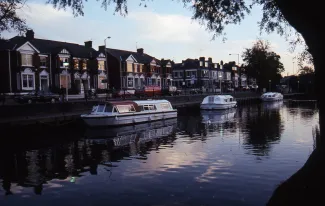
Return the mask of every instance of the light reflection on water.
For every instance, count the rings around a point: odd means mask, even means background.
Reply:
[[[1,149],[0,164],[0,180],[2,184],[0,201],[1,205],[24,205],[29,204],[40,205],[117,205],[205,205],[264,205],[276,186],[289,177],[303,165],[313,148],[312,128],[318,123],[318,111],[313,107],[289,107],[283,103],[269,104],[254,105],[227,111],[203,112],[180,112],[179,119],[127,127],[121,129],[87,130],[81,139],[48,147],[39,147],[32,150],[15,152],[5,148]]]

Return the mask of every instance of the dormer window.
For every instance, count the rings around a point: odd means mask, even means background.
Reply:
[[[60,63],[60,68],[65,68],[64,63],[68,63],[69,62],[69,58],[64,57],[60,57],[60,61],[59,59]]]
[[[209,65],[209,63],[207,62],[205,62],[205,67],[208,67]]]
[[[219,67],[218,66],[215,62],[214,67],[215,68]]]
[[[21,58],[22,66],[33,66],[33,60],[32,62],[33,56],[32,54],[21,54]]]
[[[203,67],[203,61],[200,61],[200,67]]]
[[[79,68],[79,59],[75,59],[73,60],[74,62],[74,69],[78,70]]]
[[[83,59],[85,60],[82,60],[82,69],[85,70],[87,69],[87,60]]]

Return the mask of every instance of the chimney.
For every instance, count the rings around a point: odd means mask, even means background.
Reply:
[[[99,46],[98,49],[99,52],[105,52],[105,46],[103,45],[104,46]]]
[[[209,56],[208,61],[211,65],[212,63],[212,58],[210,57]]]
[[[85,43],[84,41],[85,47],[90,48],[92,48],[92,41],[86,41]]]
[[[199,60],[200,62],[199,63],[200,67],[204,67],[205,65],[205,57],[200,57]]]
[[[143,48],[139,48],[138,50],[137,48],[137,53],[141,55],[145,54],[144,53],[144,49]]]
[[[223,65],[223,61],[221,59],[220,64],[221,65]]]
[[[34,38],[34,31],[29,29],[28,31],[27,29],[25,36],[26,34],[26,39],[29,40],[35,39]]]

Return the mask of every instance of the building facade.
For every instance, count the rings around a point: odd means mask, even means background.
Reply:
[[[114,87],[116,89],[139,89],[145,86],[165,86],[168,82],[172,81],[171,70],[172,72],[172,62],[167,60],[163,60],[163,68],[161,65],[161,61],[156,58],[144,53],[144,49],[140,48],[135,52],[130,51],[107,48],[106,50],[107,56],[107,60],[109,63],[109,81],[110,87]],[[99,49],[101,50],[105,51],[104,47]]]
[[[107,85],[102,83],[102,79],[106,79],[106,70],[105,65],[106,57],[104,53],[98,52],[92,48],[92,42],[88,41],[83,45],[71,43],[35,38],[33,30],[28,30],[25,36],[16,36],[4,42],[0,42],[1,46],[0,49],[1,55],[0,62],[3,68],[1,68],[1,91],[8,93],[25,93],[34,90],[40,90],[57,92],[62,88],[68,88],[70,94],[82,94],[86,90],[93,88],[105,89]]]

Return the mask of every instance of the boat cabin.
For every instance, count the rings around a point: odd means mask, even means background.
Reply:
[[[145,100],[143,101],[123,101],[109,102],[101,103],[96,106],[93,107],[92,112],[94,114],[104,114],[102,113],[119,114],[131,113],[140,112],[153,111],[157,112],[164,111],[169,111],[173,110],[173,109],[170,103],[166,100]]]
[[[224,104],[229,103],[236,102],[235,98],[230,95],[213,95],[205,97],[202,103],[203,104]]]

